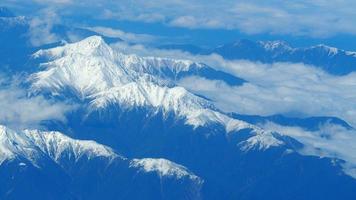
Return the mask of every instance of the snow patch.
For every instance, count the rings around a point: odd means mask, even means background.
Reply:
[[[58,163],[59,163],[61,158],[65,156],[69,157],[73,157],[75,161],[84,157],[88,159],[92,159],[98,157],[103,157],[111,159],[118,157],[120,157],[110,149],[93,141],[77,140],[68,137],[58,132],[50,132],[34,130],[15,131],[0,125],[0,164],[7,160],[12,160],[18,158],[24,158],[28,160],[36,166],[38,166],[39,159],[45,156]]]
[[[185,167],[165,159],[164,159],[143,158],[145,159],[133,159],[130,164],[130,167],[133,167],[140,168],[146,172],[154,172],[158,173],[161,177],[167,176],[168,177],[174,177],[180,179],[186,177],[187,177],[192,180],[196,180],[200,182],[202,182],[202,180],[191,172]]]

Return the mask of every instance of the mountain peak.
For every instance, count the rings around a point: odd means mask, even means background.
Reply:
[[[104,40],[101,36],[95,35],[93,36],[88,37],[81,41],[80,40],[80,44],[88,44],[86,45],[96,48],[94,47],[99,47],[101,45],[106,45],[106,44]]]
[[[144,158],[142,159],[133,159],[130,164],[131,167],[136,167],[140,168],[146,172],[155,172],[159,174],[161,176],[173,176],[178,178],[179,179],[185,177],[187,177],[193,180],[198,180],[196,181],[202,182],[203,180],[198,177],[191,172],[185,167],[181,165],[175,163],[166,159],[158,158],[159,159],[148,158]]]
[[[75,158],[75,161],[83,157],[89,159],[97,157],[103,157],[110,158],[119,157],[109,148],[93,141],[85,140],[75,140],[59,132],[50,132],[34,130],[15,131],[0,124],[0,164],[6,160],[11,160],[19,157],[28,159],[30,161],[35,165],[37,165],[39,159],[45,155],[49,158],[58,163],[62,157],[68,156]]]
[[[290,45],[286,42],[281,40],[276,40],[274,41],[259,41],[258,43],[262,45],[265,49],[269,50],[284,49],[292,49]]]
[[[111,56],[112,54],[112,50],[110,47],[104,40],[101,36],[91,36],[87,38],[75,43],[68,43],[58,47],[49,49],[47,50],[40,50],[33,55],[34,58],[43,57],[43,56],[47,57],[56,58],[66,56],[72,57],[72,58],[80,56],[78,55],[93,56],[97,56],[101,57],[106,56]]]
[[[336,55],[339,51],[339,49],[334,47],[329,46],[324,44],[319,44],[310,48],[313,49],[319,49],[328,53],[328,55]]]

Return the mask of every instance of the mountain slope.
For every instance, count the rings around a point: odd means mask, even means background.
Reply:
[[[150,158],[129,160],[117,154],[111,149],[92,141],[75,140],[57,132],[46,132],[35,130],[15,131],[0,125],[0,174],[2,174],[0,197],[6,199],[32,198],[59,199],[96,199],[100,197],[107,199],[140,199],[147,197],[157,199],[173,198],[178,199],[184,196],[190,199],[199,199],[203,180],[192,173],[185,167],[164,159],[154,159]],[[43,188],[35,189],[33,184],[43,185]],[[25,182],[29,185],[16,184],[17,182]],[[177,193],[170,193],[174,187]]]
[[[204,199],[259,199],[263,198],[272,199],[280,198],[300,199],[309,196],[319,199],[331,199],[342,196],[345,200],[354,198],[355,179],[344,173],[344,161],[337,157],[323,158],[302,153],[307,146],[295,139],[295,135],[266,130],[247,121],[255,122],[260,119],[236,118],[221,112],[215,108],[212,102],[175,85],[175,76],[189,67],[191,62],[159,58],[141,57],[123,54],[114,50],[99,37],[94,36],[79,42],[37,52],[34,56],[43,62],[38,72],[31,75],[30,82],[32,95],[41,94],[56,101],[71,100],[79,105],[78,109],[67,115],[68,122],[64,124],[59,122],[48,122],[45,126],[52,130],[60,130],[76,138],[94,140],[130,157],[146,158],[155,157],[165,158],[181,164],[198,173],[203,180],[202,194]],[[149,173],[172,174],[166,167],[169,162],[159,161],[152,162],[148,159],[131,161],[131,166],[136,166]],[[325,188],[334,188],[326,193],[322,192]],[[183,167],[173,165],[179,172]],[[311,187],[315,192],[308,192]],[[281,190],[273,190],[276,186]],[[314,181],[321,180],[322,184]]]
[[[163,111],[163,113],[174,113],[177,117],[186,119],[186,123],[196,128],[202,126],[209,124],[219,124],[223,126],[227,132],[231,132],[246,129],[253,129],[254,133],[270,139],[260,141],[263,142],[268,141],[267,146],[272,145],[277,145],[280,143],[270,134],[250,124],[231,118],[216,110],[212,103],[187,91],[181,87],[175,86],[173,78],[177,76],[180,72],[189,70],[190,67],[202,67],[198,64],[193,64],[189,61],[174,60],[157,58],[142,58],[131,55],[125,55],[112,49],[99,36],[94,36],[77,43],[65,45],[65,46],[47,50],[42,50],[33,55],[36,57],[46,57],[50,59],[49,62],[42,64],[44,70],[32,75],[32,91],[46,91],[53,95],[63,95],[69,90],[76,96],[83,101],[89,101],[90,108],[92,111],[105,109],[111,105],[116,104],[123,108],[127,109],[140,107],[145,108],[147,107],[157,111]]]

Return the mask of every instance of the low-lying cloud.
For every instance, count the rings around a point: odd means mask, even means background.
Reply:
[[[152,42],[156,40],[156,37],[152,35],[144,34],[137,34],[133,33],[125,32],[119,29],[113,29],[108,27],[104,27],[98,26],[96,27],[87,27],[86,29],[90,30],[107,37],[119,38],[127,42],[134,43],[147,43]]]
[[[48,120],[58,120],[63,122],[67,121],[66,120],[65,114],[75,108],[75,105],[68,104],[61,102],[61,103],[48,100],[42,96],[29,97],[26,91],[20,88],[13,84],[8,85],[7,79],[6,81],[7,85],[0,85],[0,124],[1,124],[15,128],[36,128],[41,126],[41,122]],[[0,78],[0,83],[4,83],[5,81],[1,81],[1,76]]]
[[[39,12],[37,16],[34,17],[29,20],[29,33],[28,31],[30,43],[34,46],[41,46],[41,45],[53,43],[58,41],[62,38],[52,31],[53,26],[57,24],[60,24],[60,16],[56,14],[55,10],[51,9],[44,9]]]
[[[243,114],[250,114],[267,115],[280,114],[302,116],[334,116],[345,120],[355,126],[356,124],[356,106],[354,103],[356,100],[356,73],[341,77],[329,75],[313,67],[300,64],[279,63],[268,65],[249,63],[243,62],[237,63],[231,71],[235,71],[235,75],[249,81],[241,86],[231,87],[222,82],[193,77],[189,77],[180,81],[179,84],[196,93],[206,96],[216,102],[217,106],[221,109],[228,112],[235,112]]]
[[[141,45],[129,45],[122,42],[112,46],[125,53],[134,53],[144,56],[157,56],[182,59],[189,59],[198,62],[203,62],[217,69],[230,73],[247,81],[249,81],[241,86],[230,86],[220,81],[206,79],[199,77],[188,77],[181,80],[178,84],[185,87],[193,92],[207,97],[213,100],[218,107],[224,111],[229,112],[234,112],[242,114],[265,115],[281,114],[306,117],[309,116],[330,116],[339,117],[356,127],[356,84],[356,72],[345,76],[333,76],[316,67],[299,63],[281,63],[265,64],[241,60],[237,61],[229,61],[224,59],[218,55],[192,55],[186,52],[147,48]]]
[[[338,125],[326,124],[322,125],[318,131],[306,131],[299,127],[282,126],[277,124],[271,123],[267,123],[261,125],[264,129],[282,134],[293,138],[300,142],[304,145],[298,152],[304,155],[310,155],[314,156],[340,159],[346,162],[340,164],[344,169],[345,173],[356,178],[356,131],[352,129],[347,129],[344,127]]]
[[[149,48],[141,45],[130,45],[123,43],[117,43],[114,47],[126,53],[134,53],[143,56],[161,56],[170,58],[187,59],[205,63],[215,68],[235,75],[249,81],[240,86],[231,86],[222,81],[210,80],[200,77],[193,76],[182,79],[177,84],[182,86],[193,92],[207,97],[213,101],[217,107],[226,112],[234,112],[242,114],[263,115],[283,114],[296,116],[333,116],[341,118],[356,128],[356,81],[356,72],[345,76],[337,76],[331,75],[316,67],[299,63],[280,63],[266,64],[241,60],[237,61],[224,60],[220,55],[194,55],[177,50],[165,50]],[[305,146],[297,151],[301,154],[339,159],[345,161],[340,163],[346,174],[356,178],[356,130],[333,124],[321,124],[318,131],[309,131],[299,127],[282,126],[268,121],[268,123],[258,125],[267,130],[276,132],[280,134],[292,137]]]

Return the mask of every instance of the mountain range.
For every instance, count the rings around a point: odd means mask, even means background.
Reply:
[[[356,70],[356,52],[348,51],[321,44],[309,47],[293,47],[286,42],[282,41],[255,41],[244,39],[235,42],[226,44],[213,48],[202,48],[192,45],[174,45],[176,44],[158,46],[158,48],[165,49],[177,49],[189,52],[193,54],[199,54],[204,55],[217,54],[228,60],[243,60],[258,61],[264,63],[282,62],[297,63],[302,63],[315,66],[331,74],[340,76],[341,75],[346,75]]]
[[[178,85],[181,79],[189,77],[199,77],[209,80],[217,80],[231,86],[245,85],[246,80],[204,64],[191,61],[156,57],[145,57],[121,52],[108,43],[111,39],[96,35],[74,42],[61,42],[35,47],[30,45],[27,38],[15,31],[8,22],[16,17],[4,9],[0,9],[0,20],[6,21],[0,25],[7,28],[1,34],[12,36],[1,42],[5,50],[10,52],[0,64],[11,77],[21,71],[22,82],[18,85],[25,91],[28,98],[39,97],[53,103],[70,104],[72,109],[65,113],[65,119],[54,119],[44,120],[33,129],[23,129],[5,124],[0,127],[0,199],[108,199],[289,199],[356,199],[356,163],[351,151],[346,151],[338,145],[328,145],[340,139],[328,133],[324,127],[332,127],[338,130],[353,132],[354,128],[341,119],[326,116],[305,118],[294,118],[281,115],[269,116],[255,116],[224,112],[215,106],[215,102]],[[264,62],[307,62],[316,53],[321,61],[332,63],[340,54],[352,60],[353,53],[322,46],[303,49],[293,48],[283,42],[250,42],[244,41],[202,52],[193,52],[200,54],[218,53],[227,59],[249,59]],[[329,65],[319,64],[328,72],[342,76],[353,71],[348,67],[343,67],[339,60]],[[283,129],[276,131],[267,128],[268,123],[284,127],[299,127],[311,133],[308,137]],[[21,46],[12,51],[9,47],[16,42]],[[17,21],[15,27],[27,27]],[[28,34],[28,27],[20,30]],[[19,54],[23,55],[21,60],[16,59]],[[16,69],[10,69],[17,61]]]

